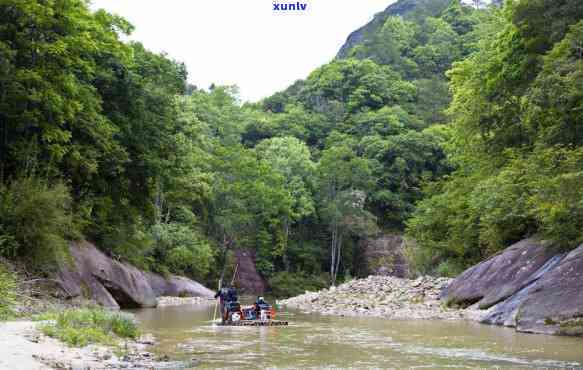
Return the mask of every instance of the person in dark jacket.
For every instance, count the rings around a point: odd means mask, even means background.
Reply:
[[[222,287],[224,288],[219,289],[215,295],[215,299],[219,298],[220,311],[222,320],[224,321],[225,315],[225,303],[227,298],[228,292],[228,288],[226,287]]]
[[[262,310],[266,310],[266,311],[271,309],[271,306],[265,301],[264,297],[260,296],[258,296],[254,305],[256,313],[256,317],[261,319],[261,312]]]
[[[228,316],[228,307],[230,303],[236,303],[238,300],[237,292],[236,288],[232,287],[222,287],[215,295],[215,299],[219,298],[220,309],[222,320],[225,321]]]

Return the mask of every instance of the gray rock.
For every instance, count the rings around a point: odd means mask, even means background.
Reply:
[[[558,266],[544,275],[530,292],[518,310],[517,319],[517,330],[523,332],[568,335],[583,335],[583,244],[565,257]]]
[[[160,275],[151,273],[145,273],[148,281],[155,294],[157,297],[164,296],[187,297],[200,297],[209,298],[214,296],[214,292],[197,282],[184,277],[173,275],[165,278]]]
[[[166,279],[158,275],[144,272],[131,265],[117,261],[107,256],[90,243],[84,241],[71,244],[70,250],[72,258],[71,263],[66,263],[59,267],[56,278],[65,293],[71,298],[83,296],[93,299],[102,306],[115,309],[122,308],[157,307],[157,297],[161,295],[176,295],[209,296],[213,293],[198,283],[184,277],[172,276]]]
[[[385,234],[376,238],[364,239],[359,244],[358,268],[356,274],[359,276],[380,275],[385,276],[394,276],[404,278],[409,277],[409,267],[404,254],[404,250],[405,242],[401,235],[391,234]]]
[[[70,251],[74,261],[73,266],[62,266],[58,274],[58,278],[69,291],[88,295],[102,305],[106,307],[115,308],[157,307],[156,296],[142,272],[133,266],[111,259],[89,242],[71,243]],[[76,283],[80,289],[72,288]],[[84,293],[83,289],[89,290]]]
[[[529,297],[529,293],[537,287],[537,283],[542,276],[556,267],[561,261],[564,256],[562,253],[549,259],[530,279],[531,283],[507,299],[490,308],[488,313],[480,322],[493,325],[501,325],[511,327],[516,327],[516,321],[518,310],[524,301]]]
[[[253,294],[262,294],[268,289],[268,285],[264,278],[259,273],[256,269],[255,260],[255,253],[251,250],[238,249],[234,251],[236,263],[238,265],[237,278],[236,280],[238,287],[242,293]]]
[[[442,294],[442,298],[448,306],[454,306],[467,307],[477,302],[479,309],[486,309],[506,299],[536,281],[536,274],[556,253],[544,243],[533,239],[526,239],[515,244],[496,255],[467,270],[454,280]]]

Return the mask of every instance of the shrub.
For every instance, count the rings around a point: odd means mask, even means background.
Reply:
[[[157,241],[154,248],[153,253],[155,264],[152,269],[161,273],[169,272],[179,274],[186,274],[201,281],[209,274],[214,257],[212,247],[200,231],[191,225],[175,222],[158,224],[153,227],[153,233]]]
[[[37,320],[49,320],[50,322],[42,324],[40,327],[44,334],[58,339],[71,346],[75,346],[82,347],[92,343],[111,344],[115,342],[115,337],[136,339],[139,335],[139,330],[136,322],[131,316],[122,313],[109,311],[99,308],[92,309],[71,309],[59,312],[48,313],[36,317]]]
[[[10,258],[21,257],[29,259],[38,267],[50,266],[52,261],[59,257],[63,257],[67,250],[67,240],[78,236],[73,220],[71,209],[71,198],[67,187],[59,182],[54,184],[32,177],[26,177],[14,181],[7,186],[0,186],[0,253],[4,256]]]
[[[412,218],[407,221],[407,235],[416,241],[413,260],[420,273],[432,273],[449,274],[467,267],[505,248],[523,238],[533,236],[552,241],[555,245],[567,250],[577,247],[583,240],[583,189],[580,185],[583,180],[583,148],[577,148],[557,146],[553,148],[538,148],[532,153],[521,153],[517,151],[506,151],[508,160],[504,168],[491,170],[486,174],[467,176],[461,171],[440,183],[428,186],[428,197],[420,202]],[[440,267],[441,262],[448,262]]]
[[[268,281],[272,289],[272,293],[277,297],[288,297],[303,294],[306,290],[311,291],[318,291],[328,286],[328,279],[324,276],[309,276],[301,273],[283,272],[279,272],[273,275],[273,277]]]
[[[439,276],[452,278],[458,276],[462,271],[463,273],[464,268],[455,263],[453,260],[447,260],[443,261],[437,266],[436,271]]]

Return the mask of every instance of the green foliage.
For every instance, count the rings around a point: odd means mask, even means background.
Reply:
[[[314,203],[312,197],[313,181],[316,165],[312,162],[309,148],[304,143],[297,139],[292,137],[285,137],[283,138],[275,138],[262,141],[256,148],[259,158],[267,163],[273,171],[283,177],[285,190],[289,193],[293,200],[290,216],[292,220],[297,220],[315,213]]]
[[[536,150],[526,165],[530,180],[529,185],[532,195],[527,200],[530,213],[537,222],[540,234],[547,239],[555,241],[565,248],[574,247],[583,242],[583,204],[582,200],[583,190],[580,185],[583,177],[583,147],[571,148],[560,146]]]
[[[454,278],[456,277],[463,272],[464,268],[459,265],[456,265],[453,261],[449,260],[445,260],[447,261],[442,261],[437,267],[435,272],[440,276]]]
[[[20,257],[30,259],[39,266],[49,265],[48,261],[55,261],[64,257],[67,250],[67,241],[78,236],[73,219],[71,199],[67,187],[59,182],[53,185],[34,177],[25,177],[0,187],[0,244],[2,255],[9,258]]]
[[[220,139],[238,141],[237,135],[226,130],[239,110],[229,88],[217,88],[209,94],[195,92],[190,97],[176,98],[185,91],[186,71],[184,65],[148,51],[140,43],[123,43],[120,36],[128,34],[133,28],[125,20],[102,11],[91,12],[86,1],[73,0],[56,2],[12,1],[0,3],[0,78],[2,90],[0,97],[0,180],[1,186],[0,247],[4,256],[33,258],[41,264],[51,266],[49,257],[64,252],[68,240],[79,236],[78,230],[113,256],[125,259],[143,268],[185,273],[198,277],[208,275],[212,255],[211,244],[197,222],[181,220],[179,209],[198,214],[210,197],[207,153],[212,140],[209,125],[225,127]],[[158,233],[164,238],[159,241],[154,236]]]
[[[177,274],[188,275],[198,279],[204,279],[209,272],[213,261],[213,251],[206,238],[197,230],[184,224],[178,223],[164,223],[153,226],[153,231],[157,241],[153,253],[158,272],[164,272],[164,267],[169,272]]]
[[[257,145],[255,149],[260,160],[267,164],[274,173],[281,177],[283,181],[281,185],[282,189],[286,194],[290,202],[282,211],[280,219],[282,230],[275,234],[282,249],[274,251],[273,256],[282,257],[283,264],[288,265],[288,247],[292,225],[314,214],[316,207],[313,197],[314,189],[314,180],[316,165],[311,159],[311,154],[306,144],[292,137],[265,139]],[[266,246],[270,243],[265,234],[258,246],[259,256],[259,271],[263,272],[265,276],[270,276],[274,267],[272,262],[262,258],[270,254],[265,252]]]
[[[402,229],[403,221],[407,219],[414,208],[414,204],[422,198],[421,187],[422,182],[434,180],[450,171],[442,146],[448,135],[447,128],[434,126],[421,132],[407,131],[401,134],[385,137],[376,135],[364,137],[360,144],[364,157],[371,160],[376,185],[371,195],[371,207],[377,215],[384,217],[380,220],[385,227]]]
[[[114,73],[114,63],[104,63],[104,59],[126,63],[130,54],[129,48],[117,40],[117,32],[128,32],[131,28],[126,21],[103,12],[91,14],[85,2],[80,0],[49,2],[14,1],[10,0],[0,3],[0,49],[3,56],[1,65],[2,89],[0,100],[0,123],[3,133],[3,144],[1,148],[2,176],[12,175],[21,170],[28,171],[39,169],[47,173],[55,174],[61,165],[69,169],[71,178],[81,181],[88,180],[99,170],[100,162],[109,160],[113,162],[124,159],[123,149],[113,140],[117,129],[102,113],[101,98],[92,83],[100,75]]]
[[[185,274],[206,281],[216,278],[234,248],[251,248],[255,251],[258,269],[282,295],[314,283],[314,277],[327,272],[332,283],[353,271],[356,242],[381,230],[404,231],[417,241],[413,259],[421,271],[450,275],[523,237],[537,234],[569,248],[582,241],[581,167],[583,80],[583,9],[578,1],[522,0],[508,1],[502,9],[491,7],[475,9],[459,0],[400,0],[359,31],[361,38],[342,50],[338,58],[312,72],[309,77],[260,102],[240,104],[235,86],[212,86],[206,91],[187,85],[185,65],[147,50],[139,43],[122,41],[133,29],[124,19],[101,11],[91,12],[85,0],[39,2],[7,0],[0,4],[0,254],[7,257],[35,259],[46,263],[62,255],[69,239],[85,236],[116,257],[157,272]],[[65,324],[69,342],[88,342],[84,334]],[[93,328],[89,336],[104,338],[100,328]]]
[[[389,67],[379,65],[370,60],[347,59],[335,61],[316,70],[309,76],[305,86],[301,93],[303,102],[315,111],[326,111],[330,103],[335,101],[344,104],[347,111],[352,112],[360,111],[366,108],[373,109],[379,109],[385,105],[402,104],[412,101],[415,95],[415,88],[411,83],[401,80],[398,74]]]
[[[306,291],[318,291],[328,286],[328,282],[325,276],[309,276],[302,273],[278,272],[269,280],[269,284],[273,287],[272,294],[276,296],[276,297],[285,298],[302,294]]]
[[[331,283],[335,284],[339,272],[342,259],[343,245],[343,240],[352,236],[363,237],[373,234],[377,229],[375,217],[365,208],[367,195],[366,191],[371,189],[373,182],[369,161],[363,158],[358,157],[354,151],[347,145],[337,144],[324,151],[318,169],[320,212],[330,231],[331,237],[330,247],[331,255],[330,267]]]
[[[0,321],[8,320],[14,317],[14,306],[16,302],[16,281],[13,273],[8,270],[4,265],[0,263]]]
[[[422,269],[429,270],[439,261],[451,271],[450,265],[465,267],[527,236],[535,235],[554,242],[567,250],[579,245],[583,239],[580,184],[583,165],[581,161],[583,138],[577,127],[582,107],[583,58],[581,40],[583,24],[579,19],[583,10],[572,1],[557,4],[542,0],[509,2],[501,12],[495,11],[482,28],[477,51],[464,61],[455,64],[450,73],[453,99],[449,110],[453,118],[452,140],[447,144],[451,161],[459,167],[452,176],[426,188],[427,197],[419,203],[414,215],[407,223],[409,235],[417,240],[417,253]],[[552,22],[543,21],[548,14],[555,14]]]
[[[104,310],[99,308],[93,309],[70,309],[58,312],[48,313],[41,315],[35,319],[49,322],[40,324],[40,329],[44,334],[58,339],[70,346],[81,347],[94,343],[105,344],[114,344],[117,338],[127,338],[136,339],[139,335],[139,330],[136,322],[133,317],[126,314]]]

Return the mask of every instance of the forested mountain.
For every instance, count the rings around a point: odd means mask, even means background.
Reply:
[[[120,40],[133,29],[125,20],[102,11],[91,12],[84,0],[8,0],[0,3],[0,255],[27,260],[43,270],[66,257],[68,239],[88,238],[109,254],[150,270],[183,274],[214,282],[236,247],[255,250],[259,272],[284,294],[311,289],[351,276],[357,240],[385,231],[407,233],[411,240],[411,256],[422,272],[450,274],[524,236],[540,234],[568,248],[581,240],[583,227],[581,128],[583,7],[579,1],[522,0],[508,1],[503,8],[465,5],[458,0],[400,0],[375,17],[373,22],[352,34],[337,58],[288,88],[257,103],[240,104],[235,87],[216,87],[204,91],[187,85],[187,71],[182,64],[147,50],[140,44]]]
[[[329,163],[336,174],[324,188],[316,189],[316,198],[320,200],[317,217],[325,235],[317,240],[321,251],[329,242],[331,250],[344,253],[346,262],[351,260],[355,240],[383,231],[402,232],[418,201],[423,197],[422,184],[438,180],[451,172],[454,166],[446,159],[445,146],[451,135],[445,110],[451,102],[446,74],[454,61],[463,59],[476,49],[479,36],[478,26],[489,21],[494,11],[484,8],[477,9],[457,1],[406,1],[396,2],[366,26],[352,35],[335,60],[313,72],[306,80],[299,81],[286,90],[269,97],[252,109],[262,109],[269,118],[250,123],[242,137],[246,145],[252,147],[263,140],[274,137],[293,136],[305,142],[321,168]],[[362,204],[362,211],[343,208],[347,204]],[[351,263],[344,263],[343,271],[351,269]],[[310,232],[310,244],[316,240]],[[303,246],[307,242],[299,239],[298,244]]]
[[[347,58],[352,56],[355,48],[361,46],[370,46],[381,41],[383,29],[388,19],[392,17],[399,17],[409,21],[422,20],[426,17],[438,17],[450,4],[450,0],[402,0],[394,3],[387,7],[387,9],[379,13],[375,14],[372,21],[350,34],[346,42],[341,48],[337,56],[339,58]],[[387,43],[391,40],[385,40]]]

